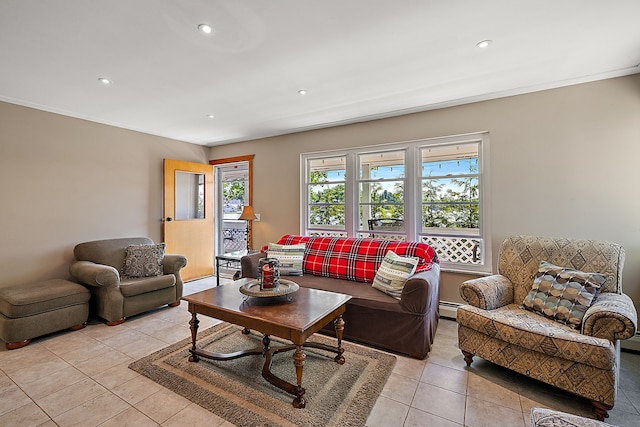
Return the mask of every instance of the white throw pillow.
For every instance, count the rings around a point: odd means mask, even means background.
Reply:
[[[268,243],[268,258],[276,258],[279,260],[280,264],[279,270],[281,275],[303,275],[303,260],[305,247],[304,243],[292,245],[285,245],[273,243]]]
[[[400,299],[404,286],[408,278],[412,276],[416,269],[418,262],[418,258],[400,256],[390,250],[385,256],[379,268],[376,273],[372,286],[375,288],[388,294],[395,298]]]

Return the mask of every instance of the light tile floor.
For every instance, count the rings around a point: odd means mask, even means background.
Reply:
[[[91,319],[88,327],[74,332],[67,331],[36,339],[30,345],[9,352],[0,341],[0,426],[159,426],[181,426],[200,425],[230,427],[229,423],[129,369],[127,364],[143,356],[189,336],[190,315],[185,303],[176,308],[165,307],[129,319],[121,325],[110,328],[97,319]],[[456,345],[457,335],[455,322],[442,319],[438,327],[434,347],[427,359],[422,361],[400,356],[392,373],[367,422],[368,427],[467,426],[471,427],[498,426],[528,427],[530,407],[541,406],[591,417],[590,406],[585,401],[477,358],[468,370]],[[640,426],[640,355],[623,352],[618,400],[607,421],[622,426]],[[215,286],[215,277],[186,283],[185,295]],[[218,322],[202,316],[200,327],[208,327]]]

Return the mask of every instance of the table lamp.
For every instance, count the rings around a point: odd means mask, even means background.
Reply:
[[[243,206],[243,210],[241,214],[238,219],[245,220],[246,222],[246,234],[247,250],[251,250],[250,249],[249,237],[251,228],[250,227],[250,221],[258,219],[254,212],[252,205]]]

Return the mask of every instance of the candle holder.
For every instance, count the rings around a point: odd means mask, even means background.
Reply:
[[[258,279],[260,287],[260,290],[272,290],[277,289],[280,283],[280,269],[279,271],[280,263],[277,258],[261,258],[259,261],[259,277]]]

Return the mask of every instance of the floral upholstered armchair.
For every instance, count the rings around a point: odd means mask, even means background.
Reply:
[[[504,241],[500,250],[497,275],[466,281],[459,290],[468,304],[458,308],[457,314],[459,346],[469,367],[475,355],[494,363],[590,400],[596,415],[601,420],[606,418],[616,399],[619,367],[619,340],[633,337],[637,327],[637,314],[631,298],[622,293],[622,271],[625,253],[623,247],[614,243],[603,241],[522,236],[511,236]]]

